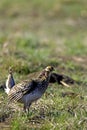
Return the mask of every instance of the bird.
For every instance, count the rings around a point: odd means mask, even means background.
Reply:
[[[75,84],[73,83],[77,82],[70,77],[62,74],[55,73],[51,73],[49,83],[53,84],[57,82],[57,83],[62,85],[66,87],[69,87],[69,84]],[[8,94],[10,90],[15,84],[15,80],[14,80],[12,68],[10,66],[9,71],[8,79],[6,81],[6,85],[5,92]],[[34,73],[34,75],[35,75],[35,74]]]
[[[52,83],[56,83],[57,81],[57,83],[62,85],[66,87],[71,87],[68,85],[73,84],[76,82],[76,81],[70,77],[62,74],[55,73],[51,73],[50,80],[49,82]]]
[[[69,87],[69,84],[75,84],[73,83],[77,82],[70,77],[62,74],[55,73],[51,73],[49,83],[53,83],[52,84],[57,82],[57,83],[67,87]],[[8,77],[6,81],[6,86],[5,84],[6,88],[5,86],[5,92],[8,94],[11,88],[15,85],[15,81],[13,75],[13,71],[11,67],[9,69],[9,73]],[[35,74],[34,73],[34,75],[35,75]]]
[[[17,84],[13,87],[11,88],[8,94],[9,103],[10,102],[14,102],[16,101],[24,104],[24,112],[29,112],[29,109],[32,103],[42,97],[42,96],[45,92],[49,84],[50,76],[52,72],[54,69],[54,67],[52,66],[47,66],[38,76],[36,79],[31,79],[22,81],[22,82]]]
[[[11,89],[11,87],[12,89],[15,84],[15,81],[14,80],[12,66],[11,68],[10,66],[9,71],[8,77],[5,84],[6,88],[5,86],[5,93],[7,93],[8,94]]]

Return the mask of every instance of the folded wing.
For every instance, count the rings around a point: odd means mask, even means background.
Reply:
[[[9,101],[16,101],[20,100],[23,96],[24,95],[27,93],[32,92],[30,91],[35,89],[37,84],[34,80],[29,80],[31,81],[27,80],[29,81],[26,80],[24,81],[23,81],[20,83],[14,86],[10,91],[8,95]]]

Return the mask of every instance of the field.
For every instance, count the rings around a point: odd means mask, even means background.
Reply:
[[[39,0],[13,0],[15,1],[9,0],[1,0],[0,3],[0,130],[87,130],[87,0],[49,0],[45,1]],[[29,78],[33,78],[40,72],[48,65],[51,65],[55,67],[55,72],[61,74],[67,75],[79,82],[79,84],[75,83],[68,88],[64,86],[56,84],[50,84],[46,92],[41,99],[31,105],[29,115],[24,114],[22,108],[22,104],[16,103],[11,104],[7,106],[8,98],[2,88],[7,78],[8,73],[8,69],[11,65],[14,71],[14,76],[16,83],[18,83],[25,79]],[[66,94],[64,97],[64,93],[68,93],[70,92],[76,93],[74,96]]]

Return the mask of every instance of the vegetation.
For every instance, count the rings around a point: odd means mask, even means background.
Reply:
[[[86,59],[87,51],[87,0],[48,0],[45,2],[41,0],[13,0],[15,1],[7,0],[1,0],[0,3],[0,87],[4,83],[6,79],[8,74],[8,70],[9,66],[12,66],[14,71],[14,76],[16,83],[20,82],[20,81],[29,77],[33,78],[33,76],[44,68],[48,65],[53,65],[55,68],[55,72],[67,75],[80,82],[80,84],[74,84],[68,88],[57,84],[50,84],[46,92],[43,97],[31,106],[29,115],[24,114],[22,111],[22,105],[20,103],[7,105],[7,100],[8,102],[7,96],[4,91],[0,89],[0,129],[5,130],[30,130],[28,129],[35,130],[86,130],[87,128],[87,57]],[[74,92],[79,96],[68,96],[70,95],[62,96],[66,92]]]

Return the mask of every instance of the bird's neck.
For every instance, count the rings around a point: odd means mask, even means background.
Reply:
[[[45,79],[43,80],[48,79],[49,81],[50,76],[50,72],[43,70],[41,74],[40,72],[40,75],[37,77],[40,79]]]
[[[10,73],[9,72],[8,79],[9,81],[12,77],[13,79],[13,75]]]

